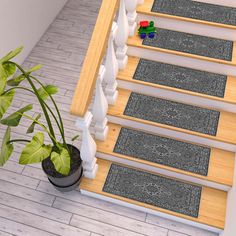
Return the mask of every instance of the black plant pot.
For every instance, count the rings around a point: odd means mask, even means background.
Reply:
[[[80,152],[77,148],[73,146],[68,144],[68,147],[72,150],[70,172],[68,176],[65,176],[57,172],[50,158],[49,157],[42,161],[42,167],[47,176],[49,180],[54,186],[57,190],[64,192],[70,191],[74,189],[79,185],[82,175],[83,175],[82,160],[80,156]]]

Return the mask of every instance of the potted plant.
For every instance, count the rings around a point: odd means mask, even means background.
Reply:
[[[82,174],[82,161],[80,157],[80,151],[75,147],[67,143],[65,137],[65,133],[62,119],[58,108],[55,101],[52,96],[57,93],[58,90],[56,86],[52,85],[45,85],[38,79],[34,76],[31,73],[41,68],[41,66],[37,65],[26,71],[19,65],[11,60],[23,50],[21,46],[0,59],[0,123],[7,126],[5,134],[3,138],[0,154],[0,166],[3,166],[9,159],[13,151],[13,147],[16,142],[26,143],[19,158],[19,163],[22,164],[42,163],[42,168],[47,175],[50,182],[58,189],[62,191],[68,191],[74,188],[80,181]],[[6,117],[4,117],[14,98],[16,90],[24,90],[36,96],[46,121],[46,126],[40,120],[42,114],[38,114],[35,118],[25,113],[33,109],[33,105],[31,104],[25,106]],[[11,128],[19,125],[22,117],[24,117],[32,121],[26,133],[32,133],[33,135],[32,139],[11,139]],[[54,128],[52,124],[52,119],[55,120],[56,126],[58,127],[62,141],[58,141],[56,138]],[[46,134],[50,137],[51,144],[44,144],[44,134]],[[50,99],[55,109],[56,116],[54,112],[47,102]],[[25,87],[20,85],[22,81],[27,81],[30,87]],[[35,126],[40,126],[43,132],[35,132]],[[21,73],[15,76],[16,69]],[[78,135],[72,139],[72,142],[78,138]]]

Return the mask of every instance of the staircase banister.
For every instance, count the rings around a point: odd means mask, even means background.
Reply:
[[[95,88],[96,82],[98,75],[100,66],[106,50],[107,46],[108,39],[110,34],[113,21],[119,5],[120,0],[103,0],[93,32],[81,72],[79,81],[78,81],[72,102],[71,107],[71,114],[81,117],[84,117],[87,111],[92,98],[93,92]]]

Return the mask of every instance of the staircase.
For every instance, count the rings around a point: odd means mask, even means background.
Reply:
[[[95,179],[83,178],[80,187],[82,193],[91,196],[150,213],[192,225],[215,232],[223,234],[227,220],[226,214],[230,205],[228,193],[233,186],[236,144],[236,16],[236,3],[229,2],[228,6],[224,6],[224,1],[216,0],[217,5],[209,4],[216,2],[208,0],[199,2],[182,0],[144,0],[143,4],[137,6],[137,20],[153,20],[157,27],[157,34],[154,39],[140,39],[135,32],[128,40],[128,62],[124,69],[120,69],[116,78],[118,83],[118,97],[116,103],[110,106],[107,113],[108,129],[105,140],[96,140],[97,150],[96,154],[98,169]],[[217,11],[222,17],[211,15],[211,11]],[[205,8],[207,13],[201,13]],[[173,7],[174,1],[177,5]]]

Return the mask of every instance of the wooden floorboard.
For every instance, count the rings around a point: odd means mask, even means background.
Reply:
[[[233,182],[234,168],[234,153],[214,148],[211,148],[211,153],[209,165],[208,175],[206,176],[198,175],[193,173],[162,165],[135,158],[115,153],[113,151],[120,132],[121,126],[113,123],[109,123],[109,131],[107,140],[103,142],[101,141],[97,141],[97,148],[98,152],[114,156],[128,160],[135,161],[140,163],[167,170],[172,171],[194,177],[225,185],[232,186]]]
[[[99,159],[98,163],[99,165],[99,170],[97,176],[95,180],[84,178],[81,183],[81,189],[113,198],[123,201],[150,209],[158,211],[169,214],[186,219],[205,224],[218,228],[223,229],[225,222],[225,217],[227,196],[226,192],[206,187],[203,187],[201,197],[200,205],[199,214],[198,218],[195,218],[184,215],[150,205],[122,197],[104,192],[102,190],[112,162]]]
[[[181,132],[194,135],[201,137],[207,138],[232,144],[236,144],[236,114],[223,111],[220,111],[220,115],[218,127],[216,136],[208,135],[184,129],[166,125],[154,122],[138,119],[133,117],[127,116],[123,114],[129,99],[131,92],[132,91],[121,89],[119,89],[119,95],[117,103],[113,106],[109,106],[108,114],[112,116],[118,117],[140,122],[146,124],[164,128]]]
[[[147,214],[114,204],[81,195],[78,189],[68,193],[60,193],[48,182],[42,170],[40,164],[22,166],[17,163],[23,146],[18,144],[14,148],[14,152],[10,161],[7,165],[0,169],[0,236],[8,236],[12,235],[23,236],[50,236],[54,235],[73,236],[102,236],[118,236],[137,235],[136,225],[140,231],[139,235],[144,235],[145,229],[149,229],[145,235],[163,236],[163,231],[170,236],[216,236],[215,234],[190,226]],[[79,133],[74,124],[76,117],[70,115],[69,110],[75,86],[78,80],[84,58],[96,19],[101,0],[69,0],[65,6],[45,33],[30,54],[24,63],[24,67],[27,68],[39,63],[43,65],[42,69],[35,74],[41,81],[47,84],[56,84],[59,88],[59,92],[55,97],[64,120],[66,132],[66,136],[68,141],[75,135]],[[34,104],[34,108],[32,114],[37,114],[40,110],[36,99],[27,93],[21,91],[17,93],[17,98],[13,103],[13,109],[9,110],[8,114],[13,111],[22,107],[30,102]],[[32,123],[23,119],[21,128],[12,129],[12,138],[24,137],[29,124]],[[0,126],[0,143],[4,133],[5,127]],[[76,210],[69,208],[70,205],[76,205]],[[68,223],[69,216],[74,219]],[[49,141],[49,139],[46,135],[44,140]],[[56,131],[58,138],[60,133]],[[74,145],[80,145],[79,142]],[[60,213],[57,217],[56,213]]]
[[[220,98],[215,96],[210,96],[208,95],[181,89],[171,87],[158,84],[155,84],[143,81],[133,79],[134,74],[137,68],[138,64],[140,60],[139,58],[130,56],[128,59],[128,63],[126,68],[124,70],[120,70],[118,76],[116,77],[120,80],[133,83],[151,87],[158,88],[180,93],[192,95],[198,97],[200,97],[218,101],[229,103],[236,104],[236,78],[231,76],[227,76],[227,80],[226,85],[224,98]]]

